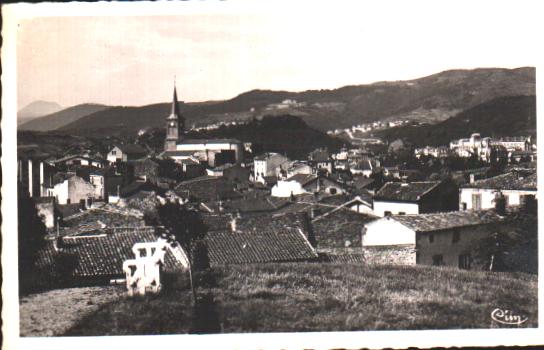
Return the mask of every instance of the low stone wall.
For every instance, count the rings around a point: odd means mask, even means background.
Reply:
[[[379,246],[363,247],[363,252],[366,264],[377,265],[416,265],[416,250],[415,245],[396,245],[394,246]]]

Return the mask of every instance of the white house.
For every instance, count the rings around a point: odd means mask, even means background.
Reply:
[[[416,264],[453,266],[469,270],[473,265],[474,259],[473,249],[477,246],[479,240],[490,235],[500,227],[515,222],[509,218],[499,215],[493,210],[486,211],[460,211],[415,215],[405,215],[380,218],[365,225],[362,232],[362,245],[367,263],[412,265]]]
[[[282,165],[290,161],[288,158],[280,154],[276,153],[266,153],[254,158],[254,177],[255,181],[259,182],[263,182],[264,177],[273,176],[278,176],[280,172]]]
[[[400,182],[390,182],[385,184],[375,195],[373,201],[374,215],[379,216],[429,213],[434,212],[458,210],[458,191],[456,186],[451,182],[435,182],[427,181],[425,182],[412,182],[408,183]]]
[[[306,192],[300,183],[296,181],[283,180],[279,180],[276,185],[273,186],[271,192],[271,196],[276,197],[280,197],[287,198],[293,195],[298,195],[302,194]]]
[[[117,145],[113,147],[107,155],[107,159],[110,163],[114,163],[118,161],[122,161],[125,162],[133,160],[140,159],[146,156],[147,152],[145,149],[138,145],[134,144],[127,144],[125,145]]]
[[[51,196],[56,198],[58,204],[64,204],[79,203],[82,201],[86,202],[91,199],[96,198],[96,190],[94,186],[78,176],[73,175],[56,184],[51,188],[47,188],[47,196]]]
[[[475,210],[492,208],[495,206],[494,199],[500,191],[505,197],[507,206],[516,206],[520,205],[522,196],[527,195],[531,195],[537,197],[537,173],[533,170],[514,170],[516,171],[486,179],[478,180],[462,186],[460,190],[460,197],[459,201],[461,209],[475,209]]]
[[[361,175],[368,178],[372,175],[374,171],[374,167],[371,160],[366,159],[359,162],[353,166],[349,169],[352,174],[355,175]]]
[[[313,173],[312,168],[310,165],[300,162],[294,162],[288,166],[286,173],[286,177],[288,178],[293,176],[297,174],[303,174],[308,175]]]

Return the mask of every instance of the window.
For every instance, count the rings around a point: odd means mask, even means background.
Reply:
[[[432,258],[433,262],[433,266],[440,266],[444,265],[443,260],[443,255],[439,254],[435,255],[434,254]]]
[[[429,242],[429,243],[433,243],[434,241],[434,236],[435,235],[431,234],[428,236]]]
[[[407,213],[403,212],[398,212],[398,215],[404,215]]]
[[[477,210],[481,210],[482,206],[481,205],[481,194],[472,194],[472,209]]]
[[[111,154],[115,156],[116,154],[116,150],[112,150],[111,153]]]
[[[333,195],[337,193],[337,189],[335,188],[330,188],[330,194],[334,194]]]
[[[508,206],[509,204],[509,197],[510,196],[506,195],[503,194],[505,202],[505,206]]]
[[[384,211],[384,216],[388,217],[391,216],[392,212],[391,214],[391,211]]]
[[[461,269],[467,269],[467,270],[471,268],[471,259],[472,261],[470,254],[460,254],[458,258],[458,267]]]
[[[454,244],[460,241],[460,232],[457,228],[456,230],[454,230],[452,237],[452,243]]]
[[[461,205],[462,210],[467,210],[467,203],[466,202],[462,202]]]

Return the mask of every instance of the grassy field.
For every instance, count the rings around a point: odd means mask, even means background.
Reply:
[[[64,335],[96,335],[161,334],[203,332],[266,332],[437,329],[484,328],[506,327],[493,321],[489,315],[496,307],[511,310],[529,317],[521,327],[537,327],[537,275],[477,272],[443,268],[344,265],[336,264],[274,264],[258,266],[233,266],[214,270],[216,285],[211,288],[199,288],[200,299],[207,299],[203,312],[193,311],[189,290],[169,290],[159,296],[132,300],[125,297],[105,305],[95,312],[86,316],[67,331]]]

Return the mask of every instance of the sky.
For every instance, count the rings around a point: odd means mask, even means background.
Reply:
[[[218,7],[181,6],[167,15],[131,7],[129,11],[94,11],[90,17],[83,11],[56,12],[46,17],[22,18],[17,24],[17,78],[18,110],[34,100],[54,101],[65,107],[86,102],[135,106],[168,101],[171,97],[175,78],[180,99],[187,102],[227,99],[253,89],[265,89],[299,91],[310,89],[330,89],[348,85],[372,83],[378,81],[412,79],[456,68],[501,67],[511,68],[536,65],[538,46],[535,41],[538,21],[536,11],[522,0],[516,7],[511,2],[422,1],[343,2],[294,5],[251,7],[222,5]]]

